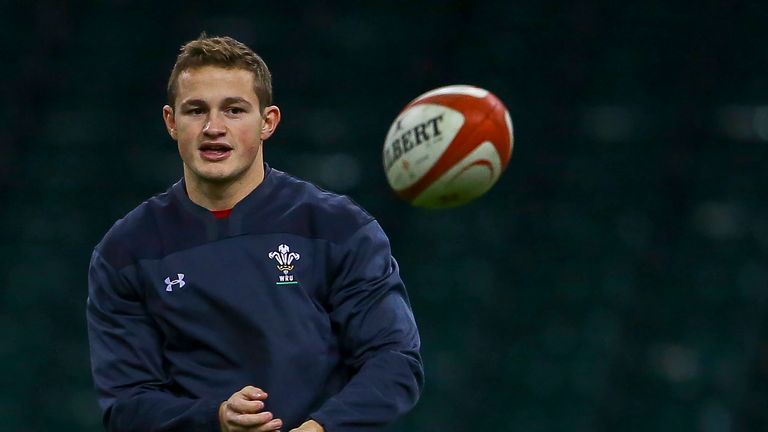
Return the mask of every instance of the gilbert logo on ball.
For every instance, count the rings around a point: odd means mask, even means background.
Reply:
[[[508,111],[502,102],[490,92],[484,89],[467,85],[453,85],[435,89],[423,94],[407,104],[392,124],[387,135],[383,151],[384,168],[389,185],[402,198],[416,206],[430,208],[440,208],[457,206],[468,202],[484,194],[494,185],[509,162],[513,146],[513,127]]]

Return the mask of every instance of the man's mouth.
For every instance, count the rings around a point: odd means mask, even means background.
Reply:
[[[203,159],[209,161],[219,161],[225,159],[230,155],[232,151],[232,147],[225,143],[203,143],[199,148],[200,154]]]

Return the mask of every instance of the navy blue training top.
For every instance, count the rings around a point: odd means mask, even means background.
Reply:
[[[87,312],[92,371],[106,428],[110,431],[219,431],[218,406],[246,384],[258,387],[269,393],[265,408],[283,421],[287,431],[312,417],[329,432],[377,430],[413,407],[420,394],[424,379],[419,337],[405,289],[387,239],[377,222],[348,198],[333,194],[265,165],[265,181],[234,207],[229,218],[220,219],[188,198],[183,180],[137,207],[112,227],[94,251],[90,267]]]

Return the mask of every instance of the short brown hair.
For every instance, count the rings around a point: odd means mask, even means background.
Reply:
[[[175,107],[178,76],[185,70],[205,66],[216,66],[228,69],[241,69],[252,72],[254,76],[254,90],[259,99],[260,110],[263,111],[265,107],[272,104],[272,85],[271,74],[267,66],[260,56],[244,44],[230,37],[209,37],[203,32],[198,39],[188,42],[182,46],[170,76],[167,88],[168,103],[171,107]]]

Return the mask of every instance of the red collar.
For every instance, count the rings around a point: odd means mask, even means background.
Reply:
[[[231,213],[233,209],[227,209],[223,210],[211,210],[211,211],[216,218],[219,219],[227,218]]]

